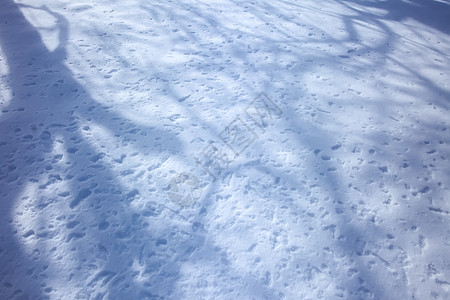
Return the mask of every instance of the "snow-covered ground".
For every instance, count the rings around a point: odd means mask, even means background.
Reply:
[[[223,0],[121,1],[1,0],[0,11],[0,299],[450,299],[450,4],[449,0],[369,1],[349,0],[303,1],[273,0],[251,1]]]

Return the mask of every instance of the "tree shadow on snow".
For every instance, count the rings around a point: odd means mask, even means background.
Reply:
[[[141,195],[138,189],[129,190],[121,181],[121,177],[132,176],[140,177],[132,169],[120,174],[111,169],[113,164],[126,164],[130,155],[126,149],[134,149],[145,157],[162,153],[176,153],[181,147],[179,140],[170,132],[138,125],[114,111],[114,107],[108,107],[95,101],[65,65],[65,45],[69,37],[68,23],[64,18],[45,7],[20,6],[10,0],[2,2],[0,43],[9,71],[6,77],[13,96],[0,115],[0,150],[2,159],[0,171],[1,200],[0,205],[0,270],[1,297],[19,299],[37,299],[50,298],[54,289],[62,290],[66,286],[77,286],[81,293],[67,296],[71,298],[103,298],[110,288],[115,295],[135,295],[143,298],[156,296],[158,289],[173,290],[177,270],[174,264],[163,279],[159,280],[159,287],[143,285],[134,281],[136,274],[128,270],[134,261],[141,261],[155,253],[154,249],[167,243],[151,226],[130,209],[130,203]],[[38,32],[22,14],[20,7],[44,11],[57,19],[59,34],[59,46],[53,51],[48,51]],[[153,255],[154,267],[147,267],[147,276],[155,276],[166,262],[171,263],[171,257]],[[92,126],[101,126],[110,136],[98,136],[101,147],[94,148]],[[111,147],[124,148],[122,155],[107,157],[105,153]],[[150,204],[144,214],[150,215],[159,210]],[[86,282],[86,276],[91,276],[86,287],[80,287],[79,282]],[[53,283],[60,280],[63,285],[52,287]],[[156,291],[154,296],[148,290]]]
[[[46,298],[51,296],[52,286],[47,285],[54,276],[84,292],[73,297],[84,298],[120,297],[133,294],[140,298],[157,298],[161,295],[169,295],[179,283],[180,266],[189,260],[193,267],[207,265],[242,283],[251,295],[272,298],[281,297],[278,291],[271,287],[268,279],[244,275],[229,262],[227,252],[215,246],[214,239],[204,230],[206,215],[220,201],[211,197],[221,192],[220,180],[209,185],[193,219],[192,228],[184,230],[173,224],[172,228],[159,228],[158,218],[170,219],[172,215],[162,206],[151,199],[141,212],[131,210],[131,203],[140,197],[139,189],[128,190],[119,177],[138,176],[131,171],[117,175],[111,164],[127,165],[128,153],[110,158],[92,143],[91,127],[100,125],[115,138],[113,143],[101,145],[105,147],[133,145],[135,150],[150,155],[160,152],[176,153],[182,144],[172,132],[140,126],[94,100],[64,64],[68,27],[63,17],[43,8],[59,20],[60,46],[51,52],[46,49],[37,31],[25,18],[16,4],[8,0],[1,14],[5,23],[0,31],[0,43],[10,69],[8,78],[13,97],[0,116],[2,165],[0,169],[1,216],[0,259],[2,295],[19,298]],[[300,131],[300,137],[294,143],[300,149],[307,149],[307,186],[293,174],[270,164],[262,165],[257,160],[244,165],[234,164],[221,179],[229,180],[237,174],[253,170],[291,189],[279,191],[277,184],[270,185],[277,193],[273,199],[258,199],[265,204],[270,202],[276,212],[287,209],[307,224],[323,224],[318,235],[326,238],[317,251],[326,262],[338,262],[332,271],[339,274],[328,274],[326,267],[312,265],[316,254],[285,251],[293,261],[299,261],[300,273],[291,274],[294,279],[302,278],[302,283],[309,284],[306,272],[341,278],[333,283],[355,293],[354,297],[387,297],[379,273],[401,286],[405,279],[404,274],[391,274],[389,269],[401,270],[404,254],[398,247],[393,250],[397,256],[387,265],[380,248],[372,248],[379,241],[390,243],[392,232],[383,227],[367,214],[358,220],[358,215],[371,195],[361,193],[361,203],[347,201],[349,191],[365,190],[359,185],[349,186],[350,179],[336,176],[339,167],[338,151],[347,151],[349,159],[356,156],[366,159],[373,149],[348,145],[323,127],[313,125],[306,118],[306,112],[299,117],[298,106],[307,93],[296,91],[283,99],[285,127]],[[252,67],[252,50],[239,36],[247,34],[256,49],[268,41],[249,32],[235,31],[206,13],[179,4],[179,9],[151,5],[144,7],[152,17],[172,17],[178,21],[182,32],[196,43],[199,39],[189,28],[193,19],[206,27],[211,34],[220,36],[229,41],[234,39],[233,58],[269,78],[277,78],[277,69],[283,69],[282,60]],[[369,6],[386,9],[389,13],[382,18],[360,10],[357,17],[342,16],[349,38],[341,41],[327,35],[320,43],[342,43],[361,40],[354,26],[354,19],[371,17],[386,36],[379,48],[369,49],[384,54],[386,44],[394,41],[382,19],[401,20],[410,17],[448,33],[443,19],[448,11],[447,4],[433,1],[428,4],[416,1],[419,6],[400,2],[372,2]],[[306,42],[308,38],[296,39],[281,24],[272,25],[279,34],[277,40],[271,40],[266,50],[273,59],[288,53],[278,50],[281,46]],[[325,55],[320,53],[298,58],[302,65],[291,70],[299,73],[299,80],[314,67],[307,61],[329,64],[337,63]],[[358,174],[358,181],[373,179],[381,183],[390,179],[384,171],[384,165],[373,165]],[[254,7],[253,15],[263,22],[269,13],[282,17],[283,11],[267,4],[261,9]],[[438,21],[421,15],[421,9],[441,9]],[[379,157],[380,163],[392,159],[392,153],[386,152]],[[384,268],[378,273],[370,271],[371,261]],[[170,98],[179,99],[184,97],[168,87]],[[198,123],[203,119],[192,109],[186,108]],[[380,136],[369,136],[367,144],[380,142]],[[218,136],[214,125],[203,122],[213,135]],[[421,155],[412,150],[406,158],[413,160]],[[39,224],[28,224],[26,215],[39,220]],[[241,72],[237,66],[226,66],[232,69],[227,75]],[[86,287],[79,287],[76,282],[86,282],[86,276],[90,276]],[[245,81],[243,90],[253,90],[251,83]],[[337,142],[343,142],[340,150],[331,149]],[[317,199],[312,194],[316,189],[324,199]],[[206,49],[200,49],[200,54],[213,55]],[[156,137],[162,147],[155,149]],[[398,294],[407,294],[406,285]],[[203,73],[201,59],[197,71]],[[49,246],[44,255],[39,251]],[[274,88],[272,81],[266,88]],[[370,173],[372,166],[377,175]]]

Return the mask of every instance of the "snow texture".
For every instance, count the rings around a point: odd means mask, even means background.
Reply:
[[[0,299],[450,299],[450,2],[446,0],[304,0],[273,0],[251,1],[223,0],[121,1],[1,0],[0,13]]]

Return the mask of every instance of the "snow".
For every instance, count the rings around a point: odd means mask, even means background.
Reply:
[[[445,0],[373,1],[333,0],[213,1],[175,0],[158,3],[143,0],[123,1],[2,0],[0,16],[0,299],[448,299],[450,295],[450,141],[450,2]]]

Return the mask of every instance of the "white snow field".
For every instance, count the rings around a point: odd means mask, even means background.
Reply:
[[[253,1],[219,0],[126,1],[0,0],[0,299],[450,299],[450,0],[269,0]]]

